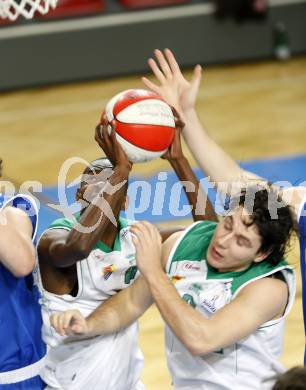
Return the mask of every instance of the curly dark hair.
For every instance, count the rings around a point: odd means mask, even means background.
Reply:
[[[305,390],[306,388],[306,368],[302,367],[296,366],[286,372],[278,377],[276,382],[273,387],[272,390]]]
[[[245,222],[246,226],[256,225],[261,239],[261,246],[258,252],[269,253],[265,260],[270,262],[272,265],[276,265],[283,259],[288,247],[292,233],[298,231],[297,224],[290,206],[283,201],[278,191],[270,184],[263,186],[250,186],[242,190],[236,202],[238,201],[238,205],[246,210],[250,217],[250,222]]]

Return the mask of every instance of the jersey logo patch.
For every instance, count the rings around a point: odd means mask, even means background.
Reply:
[[[185,277],[178,275],[173,275],[170,279],[173,284],[174,284],[179,281],[183,279],[185,279]]]
[[[184,301],[194,308],[196,307],[196,305],[193,298],[190,294],[184,294],[182,298]]]
[[[198,283],[194,283],[189,287],[189,291],[190,290],[194,292],[198,295],[199,295],[202,290],[203,292],[203,290],[202,286]]]
[[[135,278],[137,271],[137,266],[133,266],[129,268],[128,269],[125,273],[125,284],[130,284],[130,283],[134,278],[135,280]]]
[[[224,350],[222,347],[221,349],[214,351],[212,352],[216,354],[224,355]]]
[[[196,264],[192,262],[185,262],[183,265],[183,269],[186,270],[200,271],[201,268],[199,264],[198,263]]]
[[[208,299],[206,298],[201,302],[201,306],[206,307],[204,308],[209,309],[210,312],[215,313],[217,309],[216,305],[216,301],[219,299],[219,295],[216,295]]]
[[[102,273],[104,279],[107,280],[108,280],[108,279],[112,274],[112,273],[116,271],[116,268],[114,264],[111,264],[111,265],[104,267]]]

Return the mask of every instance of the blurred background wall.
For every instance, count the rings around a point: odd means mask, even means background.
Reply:
[[[45,16],[37,16],[33,21],[25,21],[21,18],[12,24],[0,23],[0,90],[5,90],[33,86],[92,79],[143,72],[147,69],[145,60],[155,47],[172,47],[183,66],[190,66],[196,63],[211,64],[263,59],[273,57],[282,27],[289,38],[291,54],[300,54],[306,52],[306,2],[302,0],[270,0],[266,12],[251,12],[251,7],[255,0],[110,0],[59,0],[58,7]],[[216,16],[216,6],[219,10]]]

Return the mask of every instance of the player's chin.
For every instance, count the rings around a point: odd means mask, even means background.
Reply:
[[[207,252],[207,261],[209,264],[209,265],[213,266],[214,261],[213,260],[212,249],[212,245],[210,245]]]
[[[222,266],[223,262],[223,256],[219,256],[221,255],[215,250],[213,245],[210,245],[207,252],[207,261],[210,266],[217,269]]]

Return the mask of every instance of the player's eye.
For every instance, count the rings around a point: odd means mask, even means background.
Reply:
[[[237,244],[238,246],[242,246],[249,247],[249,243],[247,239],[246,241],[246,239],[242,237],[238,237],[237,240]]]

